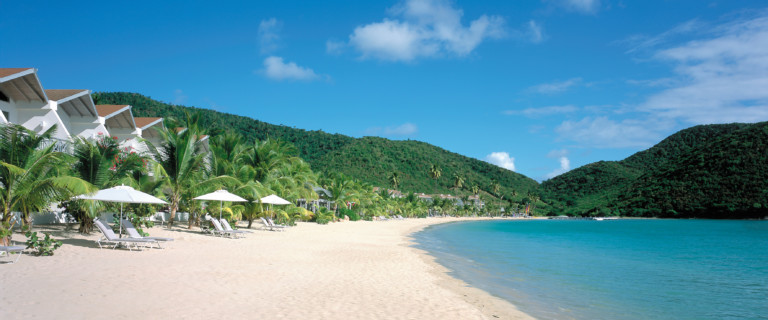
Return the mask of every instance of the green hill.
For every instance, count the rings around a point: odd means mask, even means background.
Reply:
[[[115,92],[111,93],[100,92],[92,94],[96,104],[128,104],[133,106],[133,115],[140,117],[168,117],[183,118],[185,111],[201,112],[202,125],[208,129],[210,134],[229,130],[240,133],[249,141],[266,139],[268,137],[293,143],[299,151],[301,157],[311,164],[314,171],[339,172],[376,186],[389,187],[388,176],[397,171],[401,181],[399,189],[406,192],[469,194],[467,190],[452,190],[454,173],[459,173],[465,180],[465,188],[477,184],[482,190],[489,191],[492,180],[497,180],[501,186],[501,194],[510,194],[514,190],[518,195],[517,200],[530,191],[536,192],[538,188],[537,182],[520,174],[422,142],[414,141],[396,141],[374,137],[355,138],[339,134],[332,134],[321,131],[309,131],[281,125],[274,125],[246,117],[198,108],[167,104],[136,93]],[[429,177],[428,170],[433,163],[442,168],[442,177],[436,180]]]
[[[768,122],[753,124],[702,125],[683,130],[667,138],[650,149],[637,153],[624,160],[615,162],[600,162],[581,167],[542,183],[543,195],[551,201],[554,209],[572,215],[620,215],[632,216],[733,218],[760,217],[767,215],[765,207],[768,203],[768,188],[764,185],[768,177]]]

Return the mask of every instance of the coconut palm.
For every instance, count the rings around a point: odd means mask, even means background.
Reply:
[[[53,151],[54,145],[50,144],[46,145],[56,130],[55,125],[39,135],[21,126],[12,124],[0,127],[0,212],[2,216],[0,222],[6,223],[10,220],[12,211],[19,211],[27,219],[30,213],[44,208],[54,201],[66,199],[74,195],[94,192],[93,186],[80,178],[64,175],[65,168],[69,168],[72,161],[71,157],[63,153]]]
[[[454,186],[457,190],[462,188],[464,184],[464,179],[460,174],[456,173],[454,175]]]
[[[472,193],[476,196],[479,194],[480,189],[478,185],[476,184],[474,184],[471,188]]]
[[[434,179],[437,180],[441,177],[442,173],[442,169],[435,163],[433,163],[430,168],[429,171],[430,176]]]
[[[95,140],[88,140],[80,137],[75,140],[73,154],[75,161],[72,167],[74,175],[91,184],[98,189],[105,189],[121,184],[134,185],[132,175],[142,171],[147,160],[129,148],[120,147],[116,138],[100,136]],[[88,234],[92,229],[93,219],[102,205],[93,201],[77,200],[72,200],[64,203],[65,208],[80,222],[79,233]]]
[[[182,123],[169,119],[165,127],[160,131],[161,141],[158,147],[148,143],[148,149],[158,163],[161,171],[160,175],[165,181],[165,192],[169,205],[170,216],[168,224],[169,228],[173,226],[176,213],[181,205],[184,196],[188,197],[193,194],[192,189],[205,190],[213,189],[218,185],[238,183],[236,179],[228,176],[213,176],[203,171],[211,171],[212,167],[206,151],[207,147],[206,142],[201,141],[204,133],[199,127],[200,113],[191,114],[186,112],[186,121]]]
[[[500,184],[497,180],[493,179],[491,183],[490,188],[493,194],[497,196],[500,190]]]
[[[398,189],[399,183],[400,185],[400,180],[399,176],[397,172],[392,172],[389,178],[389,180],[392,185],[394,189]]]

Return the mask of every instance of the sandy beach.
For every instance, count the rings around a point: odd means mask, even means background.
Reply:
[[[166,249],[150,249],[139,252],[99,249],[94,242],[101,234],[97,231],[87,237],[71,232],[62,232],[64,226],[38,227],[36,231],[50,231],[65,243],[52,257],[23,256],[17,264],[0,264],[0,319],[169,319],[238,318],[293,319],[531,319],[511,304],[448,276],[447,271],[422,251],[411,247],[409,235],[432,224],[461,220],[454,217],[371,222],[344,222],[325,225],[301,223],[285,232],[256,231],[243,239],[220,238],[202,234],[196,229],[176,228],[169,230],[159,227],[150,229],[150,235],[176,238]],[[16,234],[13,239],[20,240],[24,237]]]

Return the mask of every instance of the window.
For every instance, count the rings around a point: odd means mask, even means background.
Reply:
[[[0,92],[0,100],[7,102],[10,102],[8,97],[1,91]]]
[[[6,111],[2,111],[2,113],[7,121],[10,122],[9,114],[10,113]]]

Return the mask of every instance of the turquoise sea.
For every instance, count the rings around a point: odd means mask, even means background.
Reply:
[[[600,221],[578,220],[496,220],[452,223],[432,226],[414,235],[418,248],[424,249],[437,258],[437,262],[449,268],[454,276],[472,285],[511,302],[524,312],[541,319],[768,319],[768,221],[676,220],[612,220]]]

